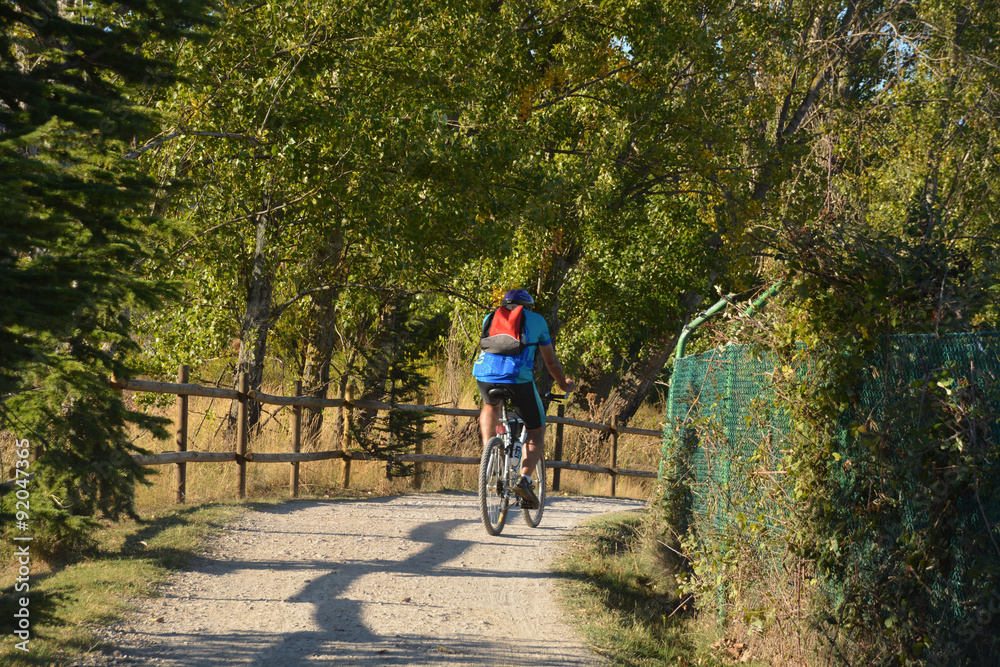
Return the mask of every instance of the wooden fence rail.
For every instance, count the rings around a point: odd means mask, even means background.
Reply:
[[[184,503],[186,495],[186,463],[235,462],[238,469],[238,497],[244,499],[246,491],[246,463],[291,463],[289,485],[293,498],[298,496],[300,463],[341,458],[344,462],[344,488],[350,487],[350,461],[376,459],[370,453],[351,450],[350,429],[354,409],[385,410],[414,410],[449,416],[478,417],[479,410],[411,404],[395,404],[353,399],[354,388],[349,386],[343,398],[323,399],[301,395],[301,381],[296,381],[293,396],[275,396],[249,389],[246,374],[241,374],[238,384],[240,390],[204,386],[188,382],[188,367],[180,366],[177,383],[113,379],[114,386],[124,390],[177,395],[175,451],[151,455],[134,455],[134,459],[144,466],[175,464],[174,495],[176,503]],[[621,469],[617,467],[617,445],[619,433],[661,438],[661,431],[589,422],[564,417],[561,405],[558,416],[546,416],[546,422],[556,424],[555,460],[546,460],[546,466],[553,469],[552,490],[559,490],[559,471],[564,469],[609,475],[609,496],[615,497],[617,476],[656,478],[656,471]],[[188,400],[190,396],[230,399],[239,401],[236,452],[210,452],[188,451],[187,426]],[[285,453],[248,453],[247,408],[250,400],[263,404],[289,406],[293,411],[290,451]],[[315,408],[342,407],[345,427],[340,451],[301,452],[301,410],[305,407]],[[610,434],[611,448],[608,466],[586,465],[562,461],[562,429],[564,425],[606,432]],[[418,463],[447,463],[461,465],[479,465],[479,457],[431,455],[419,453],[395,455],[399,461]],[[422,470],[418,469],[413,485],[419,489]]]

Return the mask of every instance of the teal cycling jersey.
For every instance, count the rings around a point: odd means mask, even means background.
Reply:
[[[517,356],[497,355],[481,351],[473,367],[473,374],[476,379],[483,382],[512,383],[517,384],[533,381],[533,368],[537,346],[552,344],[547,323],[543,317],[531,311],[524,310],[526,342],[530,344]],[[482,322],[485,326],[486,317]]]

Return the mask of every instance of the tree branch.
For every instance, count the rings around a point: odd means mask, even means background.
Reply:
[[[634,63],[627,63],[601,76],[580,84],[570,89],[564,93],[549,101],[532,107],[530,111],[534,112],[549,107],[571,96],[578,91],[605,80],[620,72],[634,67]]]
[[[196,238],[190,239],[180,246],[172,255],[175,257],[188,248],[201,240],[202,237],[223,227],[242,221],[262,215],[266,215],[295,204],[310,196],[316,192],[319,188],[314,188],[295,199],[263,210],[250,212],[243,216],[230,219],[209,228],[201,232]]]
[[[243,140],[255,145],[261,145],[261,142],[251,137],[241,133],[198,131],[193,130],[179,129],[158,138],[155,137],[146,142],[142,147],[124,154],[124,159],[134,160],[146,152],[163,144],[176,137],[189,135],[216,138],[229,138]]]

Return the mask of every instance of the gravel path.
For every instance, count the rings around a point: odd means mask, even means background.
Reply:
[[[128,621],[104,632],[117,647],[115,663],[196,666],[227,664],[254,665],[463,665],[557,667],[603,664],[565,623],[554,599],[555,578],[549,567],[569,529],[592,514],[641,508],[645,504],[635,500],[549,497],[540,528],[531,529],[513,512],[501,536],[489,537],[480,523],[475,493],[415,494],[358,501],[295,501],[248,513],[213,544],[210,553],[174,579],[159,598],[138,601],[139,611]]]

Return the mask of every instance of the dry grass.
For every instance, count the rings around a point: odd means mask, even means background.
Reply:
[[[648,548],[649,537],[657,532],[649,514],[630,512],[593,516],[575,529],[570,546],[556,560],[553,567],[559,575],[562,602],[589,641],[610,665],[634,667],[657,667],[663,665],[715,667],[743,664],[753,667],[772,663],[761,660],[754,645],[720,638],[717,622],[710,614],[700,616],[677,597],[673,579],[664,576],[658,561]]]

